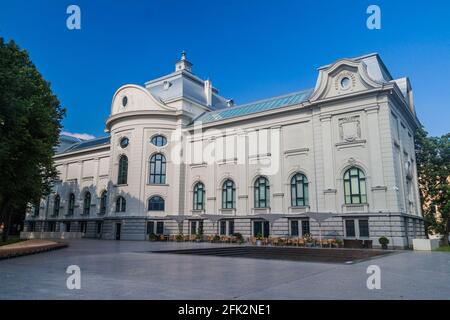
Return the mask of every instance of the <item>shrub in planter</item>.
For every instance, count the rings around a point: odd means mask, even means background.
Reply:
[[[339,248],[343,247],[343,241],[340,239],[336,239],[336,244],[338,247]]]
[[[149,235],[149,240],[152,241],[156,241],[158,240],[158,236],[156,234],[152,233]]]
[[[241,233],[234,233],[233,236],[236,237],[238,243],[241,244],[244,242],[244,239]]]
[[[203,234],[199,233],[197,233],[195,239],[196,237],[196,241],[199,242],[203,240]]]
[[[216,243],[219,242],[220,242],[220,236],[219,235],[215,235],[212,240],[212,241]]]
[[[181,242],[185,239],[184,238],[183,234],[180,234],[176,235],[176,240],[177,242]]]
[[[378,240],[382,247],[382,249],[386,249],[388,248],[389,240],[387,237],[383,236],[378,239],[380,240]]]

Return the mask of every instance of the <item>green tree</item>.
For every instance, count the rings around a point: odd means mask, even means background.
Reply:
[[[53,162],[54,148],[58,143],[61,124],[65,111],[61,106],[56,96],[52,93],[49,83],[45,81],[30,59],[27,52],[21,49],[11,40],[8,44],[0,37],[0,165],[1,171],[0,184],[0,223],[4,223],[3,241],[7,239],[9,229],[12,218],[18,215],[24,215],[24,211],[31,203],[35,203],[50,192],[53,181],[57,174]]]
[[[421,203],[428,233],[437,233],[443,235],[444,241],[448,242],[450,230],[450,205],[449,201],[450,195],[450,133],[439,137],[428,137],[428,133],[422,128],[416,134],[415,141],[416,155]]]

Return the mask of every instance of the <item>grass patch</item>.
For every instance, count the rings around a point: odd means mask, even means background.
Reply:
[[[450,252],[450,245],[445,245],[447,246],[442,246],[437,249],[436,250],[436,251],[445,252]]]
[[[4,242],[0,240],[0,246],[2,246],[15,243],[22,241],[19,237],[9,237],[9,239],[5,242]]]

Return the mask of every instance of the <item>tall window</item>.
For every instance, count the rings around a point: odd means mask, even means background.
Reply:
[[[86,191],[84,199],[83,214],[88,215],[89,215],[90,211],[91,199],[91,193]]]
[[[231,180],[227,180],[223,183],[222,192],[222,208],[225,209],[231,209],[235,208],[235,185],[233,181]]]
[[[297,173],[292,177],[291,182],[291,203],[292,207],[307,206],[308,204],[308,181],[305,175],[301,174],[302,173]]]
[[[255,208],[267,208],[269,205],[269,193],[270,189],[269,182],[265,177],[260,177],[255,181],[254,188],[254,204]]]
[[[153,137],[152,136],[151,143],[154,145],[158,147],[161,147],[166,145],[167,143],[167,138],[161,135],[158,135]]]
[[[67,214],[69,215],[73,215],[74,214],[75,202],[75,196],[72,192],[69,196],[68,210]]]
[[[125,212],[126,210],[126,201],[124,197],[120,196],[116,198],[116,212]]]
[[[356,204],[367,203],[365,176],[363,172],[359,168],[353,167],[349,169],[344,173],[344,184],[345,204]]]
[[[120,185],[121,184],[127,184],[127,180],[128,164],[128,160],[127,156],[123,155],[122,155],[119,160],[118,175],[118,179],[117,183]]]
[[[164,211],[165,209],[165,203],[163,198],[159,196],[154,196],[150,198],[148,202],[148,211]]]
[[[58,195],[56,195],[54,199],[54,203],[53,214],[54,216],[58,216],[59,215],[60,205],[60,196]]]
[[[107,191],[105,190],[101,193],[100,204],[100,214],[102,214],[102,215],[106,213],[107,205]]]
[[[204,208],[204,199],[205,191],[204,184],[200,182],[199,182],[195,185],[194,189],[193,200],[193,209],[196,210],[203,210]]]
[[[165,184],[166,182],[166,159],[164,155],[158,153],[153,155],[150,160],[150,183],[153,184]]]
[[[40,210],[40,202],[38,202],[34,204],[34,216],[39,216]]]

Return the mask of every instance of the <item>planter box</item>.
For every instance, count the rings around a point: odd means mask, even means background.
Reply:
[[[413,239],[413,246],[414,250],[419,251],[431,251],[438,248],[439,246],[439,240],[437,239]]]

